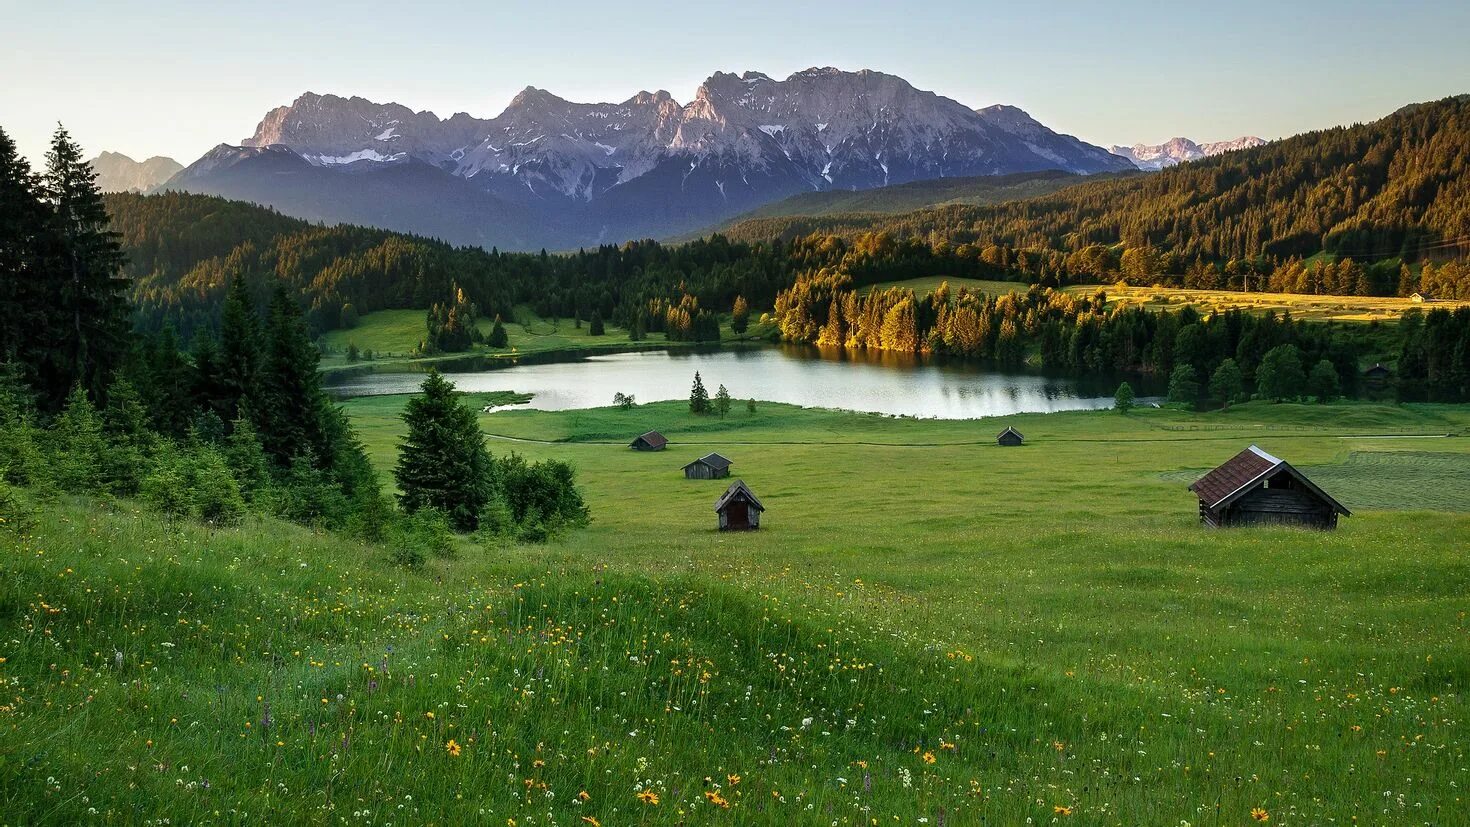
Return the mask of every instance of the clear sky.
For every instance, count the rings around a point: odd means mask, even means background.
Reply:
[[[527,84],[581,101],[625,99],[641,89],[666,89],[683,103],[712,71],[760,70],[777,78],[810,66],[881,70],[975,107],[1001,102],[1021,106],[1048,126],[1101,145],[1160,142],[1175,135],[1210,141],[1254,134],[1269,138],[1381,116],[1406,103],[1470,92],[1470,0],[1213,2],[1037,2],[737,0],[731,3],[587,0],[447,2],[443,0],[252,0],[238,4],[202,0],[0,0],[0,124],[38,164],[55,123],[64,122],[90,155],[107,148],[140,158],[165,153],[187,164],[220,142],[239,143],[267,110],[309,90],[396,101],[414,108],[494,116]]]

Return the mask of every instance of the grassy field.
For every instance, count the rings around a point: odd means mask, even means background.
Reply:
[[[1429,305],[1413,303],[1410,299],[1390,297],[1326,296],[1271,293],[1245,293],[1234,291],[1185,289],[1120,285],[1073,285],[1063,288],[1068,292],[1085,296],[1104,289],[1111,304],[1141,305],[1150,309],[1175,310],[1190,305],[1206,313],[1234,308],[1254,312],[1289,312],[1296,318],[1322,321],[1363,322],[1396,320],[1408,309],[1426,310],[1435,307],[1456,308],[1465,302],[1439,302]],[[936,276],[880,283],[865,289],[872,290],[898,286],[910,289],[920,295],[927,295],[947,280],[952,290],[964,286],[976,291],[993,295],[1026,290],[1030,286],[1022,283]]]
[[[385,310],[364,315],[353,329],[327,331],[319,339],[323,350],[322,367],[329,370],[356,367],[390,370],[421,366],[426,363],[443,359],[460,359],[474,356],[509,359],[539,354],[679,348],[694,345],[689,342],[669,342],[663,333],[650,333],[641,341],[631,341],[626,330],[607,323],[603,336],[592,336],[587,322],[579,326],[571,319],[550,320],[539,317],[526,307],[520,306],[504,321],[509,341],[507,347],[498,349],[478,344],[467,353],[415,358],[413,353],[426,336],[426,315],[424,310]],[[736,336],[729,328],[727,318],[722,335],[726,341],[762,339],[766,332],[755,319],[744,336]],[[373,350],[374,359],[350,363],[345,353],[352,343],[362,351]],[[487,336],[493,326],[493,318],[480,318],[478,326]]]
[[[20,824],[169,823],[798,824],[1245,824],[1257,807],[1279,824],[1464,824],[1470,634],[1470,533],[1470,410],[1447,406],[1247,405],[1215,414],[1082,412],[971,421],[914,420],[765,405],[717,421],[666,402],[627,410],[482,414],[493,450],[574,461],[595,520],[545,547],[482,548],[471,543],[415,574],[391,566],[387,551],[265,520],[229,531],[166,523],[124,504],[52,503],[0,527],[0,812]],[[1209,532],[1198,528],[1186,481],[1253,441],[1307,469],[1356,512],[1335,534],[1273,529]],[[720,535],[710,508],[723,483],[683,480],[679,466],[710,449],[726,454],[768,507],[760,533]],[[347,403],[377,464],[390,467],[404,396]],[[631,453],[623,443],[651,427],[671,437],[664,453]],[[1027,434],[1024,448],[1000,449],[990,440],[1007,423]]]

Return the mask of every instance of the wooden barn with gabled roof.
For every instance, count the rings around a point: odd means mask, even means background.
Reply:
[[[663,435],[656,431],[649,431],[635,438],[630,444],[630,449],[642,451],[661,451],[666,448],[668,441]]]
[[[719,518],[719,531],[731,531],[754,530],[759,529],[761,513],[765,510],[763,505],[742,480],[736,479],[717,500],[714,508]]]
[[[1024,436],[1013,428],[1008,426],[1001,432],[997,435],[997,444],[1001,446],[1011,447],[1023,445]]]
[[[1201,523],[1213,527],[1260,525],[1294,525],[1322,529],[1335,529],[1339,515],[1349,516],[1350,512],[1292,465],[1252,445],[1189,486],[1199,499],[1199,512]]]
[[[732,461],[717,453],[710,453],[684,466],[683,470],[687,479],[715,479],[729,477]]]

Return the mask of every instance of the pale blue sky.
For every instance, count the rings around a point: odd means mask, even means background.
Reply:
[[[527,84],[576,100],[623,100],[641,89],[666,89],[683,102],[710,72],[755,69],[777,77],[814,65],[883,70],[974,107],[1000,102],[1020,106],[1051,127],[1102,145],[1161,141],[1177,134],[1208,141],[1255,133],[1268,138],[1381,116],[1405,103],[1470,92],[1470,2],[1127,2],[907,2],[755,0],[732,2],[481,2],[337,0],[283,2],[0,0],[0,124],[36,163],[57,120],[63,121],[90,154],[107,149],[141,157],[167,153],[188,164],[213,145],[247,137],[263,113],[307,90],[394,100],[417,109],[494,116]]]

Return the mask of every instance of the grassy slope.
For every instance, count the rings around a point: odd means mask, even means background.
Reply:
[[[1081,824],[1241,823],[1259,805],[1278,823],[1449,823],[1462,806],[1466,732],[1466,513],[1385,511],[1409,503],[1386,470],[1463,510],[1470,499],[1467,439],[1342,439],[1344,433],[1467,433],[1470,410],[1448,407],[1249,405],[1223,413],[1076,413],[1011,417],[1029,445],[1005,450],[986,444],[1003,423],[922,421],[767,406],[719,422],[661,403],[629,411],[507,412],[483,417],[487,431],[554,442],[491,445],[576,462],[595,523],[545,548],[464,551],[415,575],[388,566],[385,552],[269,522],[221,533],[138,518],[126,509],[49,507],[26,542],[0,531],[0,675],[6,682],[0,745],[0,810],[37,824],[81,821],[91,806],[119,821],[320,821],[573,824],[586,814],[606,823],[887,823],[1052,820],[1054,806],[1073,807]],[[1337,533],[1199,530],[1184,480],[1252,441],[1316,472],[1357,512]],[[726,453],[769,508],[761,533],[720,536],[709,508],[722,484],[683,480],[678,466],[710,448]],[[377,463],[390,464],[401,396],[348,403]],[[652,426],[674,440],[667,453],[636,454],[619,443]],[[734,809],[725,814],[701,795],[716,784]],[[657,807],[634,800],[639,783],[660,791]]]

